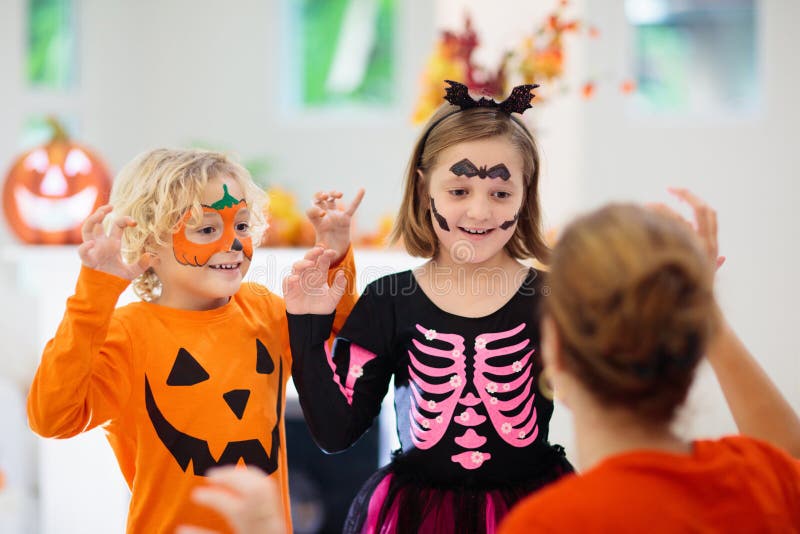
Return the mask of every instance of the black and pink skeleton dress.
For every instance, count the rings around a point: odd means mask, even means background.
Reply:
[[[344,532],[358,533],[425,532],[491,533],[513,503],[531,492],[573,470],[560,447],[548,444],[548,425],[554,406],[538,389],[542,365],[539,350],[539,302],[541,273],[532,268],[518,292],[500,310],[481,318],[462,317],[442,311],[420,289],[410,270],[384,277],[367,286],[329,352],[325,346],[334,316],[289,315],[294,380],[307,423],[318,444],[327,451],[340,451],[350,446],[373,424],[393,376],[399,449],[390,464],[380,470],[366,483],[352,505]]]

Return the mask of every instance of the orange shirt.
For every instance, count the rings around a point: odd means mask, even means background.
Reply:
[[[679,455],[655,451],[636,451],[608,458],[582,475],[571,475],[520,502],[501,525],[500,534],[529,533],[666,533],[795,533],[800,532],[800,463],[782,451],[757,440],[737,436],[714,441],[695,441],[692,455]]]
[[[284,424],[285,388],[292,366],[284,301],[262,286],[246,282],[225,306],[209,311],[187,311],[141,302],[114,309],[129,281],[84,267],[80,272],[75,295],[68,300],[66,313],[54,338],[47,345],[29,393],[28,415],[31,428],[44,437],[67,438],[102,424],[132,494],[127,525],[128,533],[171,533],[178,524],[191,524],[228,532],[225,521],[214,512],[191,503],[191,489],[204,483],[203,472],[214,465],[233,463],[257,465],[279,480],[287,525],[291,525]],[[357,298],[352,286],[338,306],[334,329],[338,332]],[[351,251],[339,266],[345,269],[351,282],[356,278]]]

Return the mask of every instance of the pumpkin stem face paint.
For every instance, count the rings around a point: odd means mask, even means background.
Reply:
[[[252,259],[253,249],[252,239],[248,233],[249,227],[247,219],[240,216],[240,211],[248,209],[245,199],[237,199],[229,193],[227,185],[223,184],[223,196],[211,205],[202,205],[203,219],[198,228],[187,227],[192,211],[187,211],[173,236],[173,249],[176,260],[183,265],[202,267],[208,263],[212,256],[220,252],[241,251],[248,260]]]

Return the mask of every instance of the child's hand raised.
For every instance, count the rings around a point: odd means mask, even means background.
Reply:
[[[102,223],[104,219],[114,209],[109,205],[103,205],[85,220],[82,226],[82,237],[84,242],[77,249],[82,262],[87,267],[114,275],[125,279],[132,280],[141,274],[150,266],[151,259],[147,254],[143,255],[138,264],[126,264],[121,255],[121,239],[124,229],[136,225],[135,221],[127,216],[115,218],[108,234],[105,233]]]
[[[669,188],[668,191],[682,201],[686,203],[691,207],[693,212],[694,222],[689,221],[671,208],[663,204],[651,204],[652,208],[659,212],[677,219],[689,226],[701,240],[710,259],[718,270],[724,263],[727,258],[718,255],[718,244],[717,215],[715,210],[704,201],[685,188]]]
[[[343,209],[337,205],[337,200],[342,198],[342,193],[337,191],[317,192],[314,196],[313,206],[306,213],[316,232],[316,244],[325,243],[327,247],[336,251],[337,255],[334,261],[338,261],[347,251],[350,245],[350,236],[352,217],[357,209],[364,195],[364,189],[360,189],[347,209]]]
[[[292,273],[284,279],[283,286],[284,298],[287,312],[295,315],[308,314],[327,315],[333,313],[347,286],[346,279],[343,271],[337,271],[333,284],[329,287],[327,279],[330,265],[336,258],[336,252],[321,245],[317,245],[308,252],[303,259],[293,264]]]

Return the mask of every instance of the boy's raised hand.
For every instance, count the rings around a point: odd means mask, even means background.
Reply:
[[[78,252],[83,265],[93,269],[117,276],[128,280],[132,280],[141,274],[150,266],[151,260],[150,256],[145,253],[137,264],[129,264],[124,262],[121,253],[121,237],[125,228],[135,226],[136,222],[132,218],[125,216],[115,218],[107,235],[102,225],[104,218],[114,209],[109,205],[103,205],[85,220],[82,226],[82,234],[83,242],[78,248]]]
[[[337,255],[334,262],[339,260],[343,257],[350,245],[350,235],[352,218],[364,196],[364,189],[360,189],[350,204],[346,209],[337,205],[337,201],[343,197],[342,193],[337,191],[324,191],[315,193],[312,207],[307,210],[307,215],[315,230],[317,244],[324,243],[327,247],[336,251]]]
[[[327,315],[333,313],[347,286],[345,274],[342,270],[337,271],[332,286],[328,285],[328,272],[331,262],[336,259],[336,252],[321,245],[317,245],[308,252],[303,259],[293,264],[292,273],[283,280],[283,291],[287,312],[295,315],[312,314]]]

